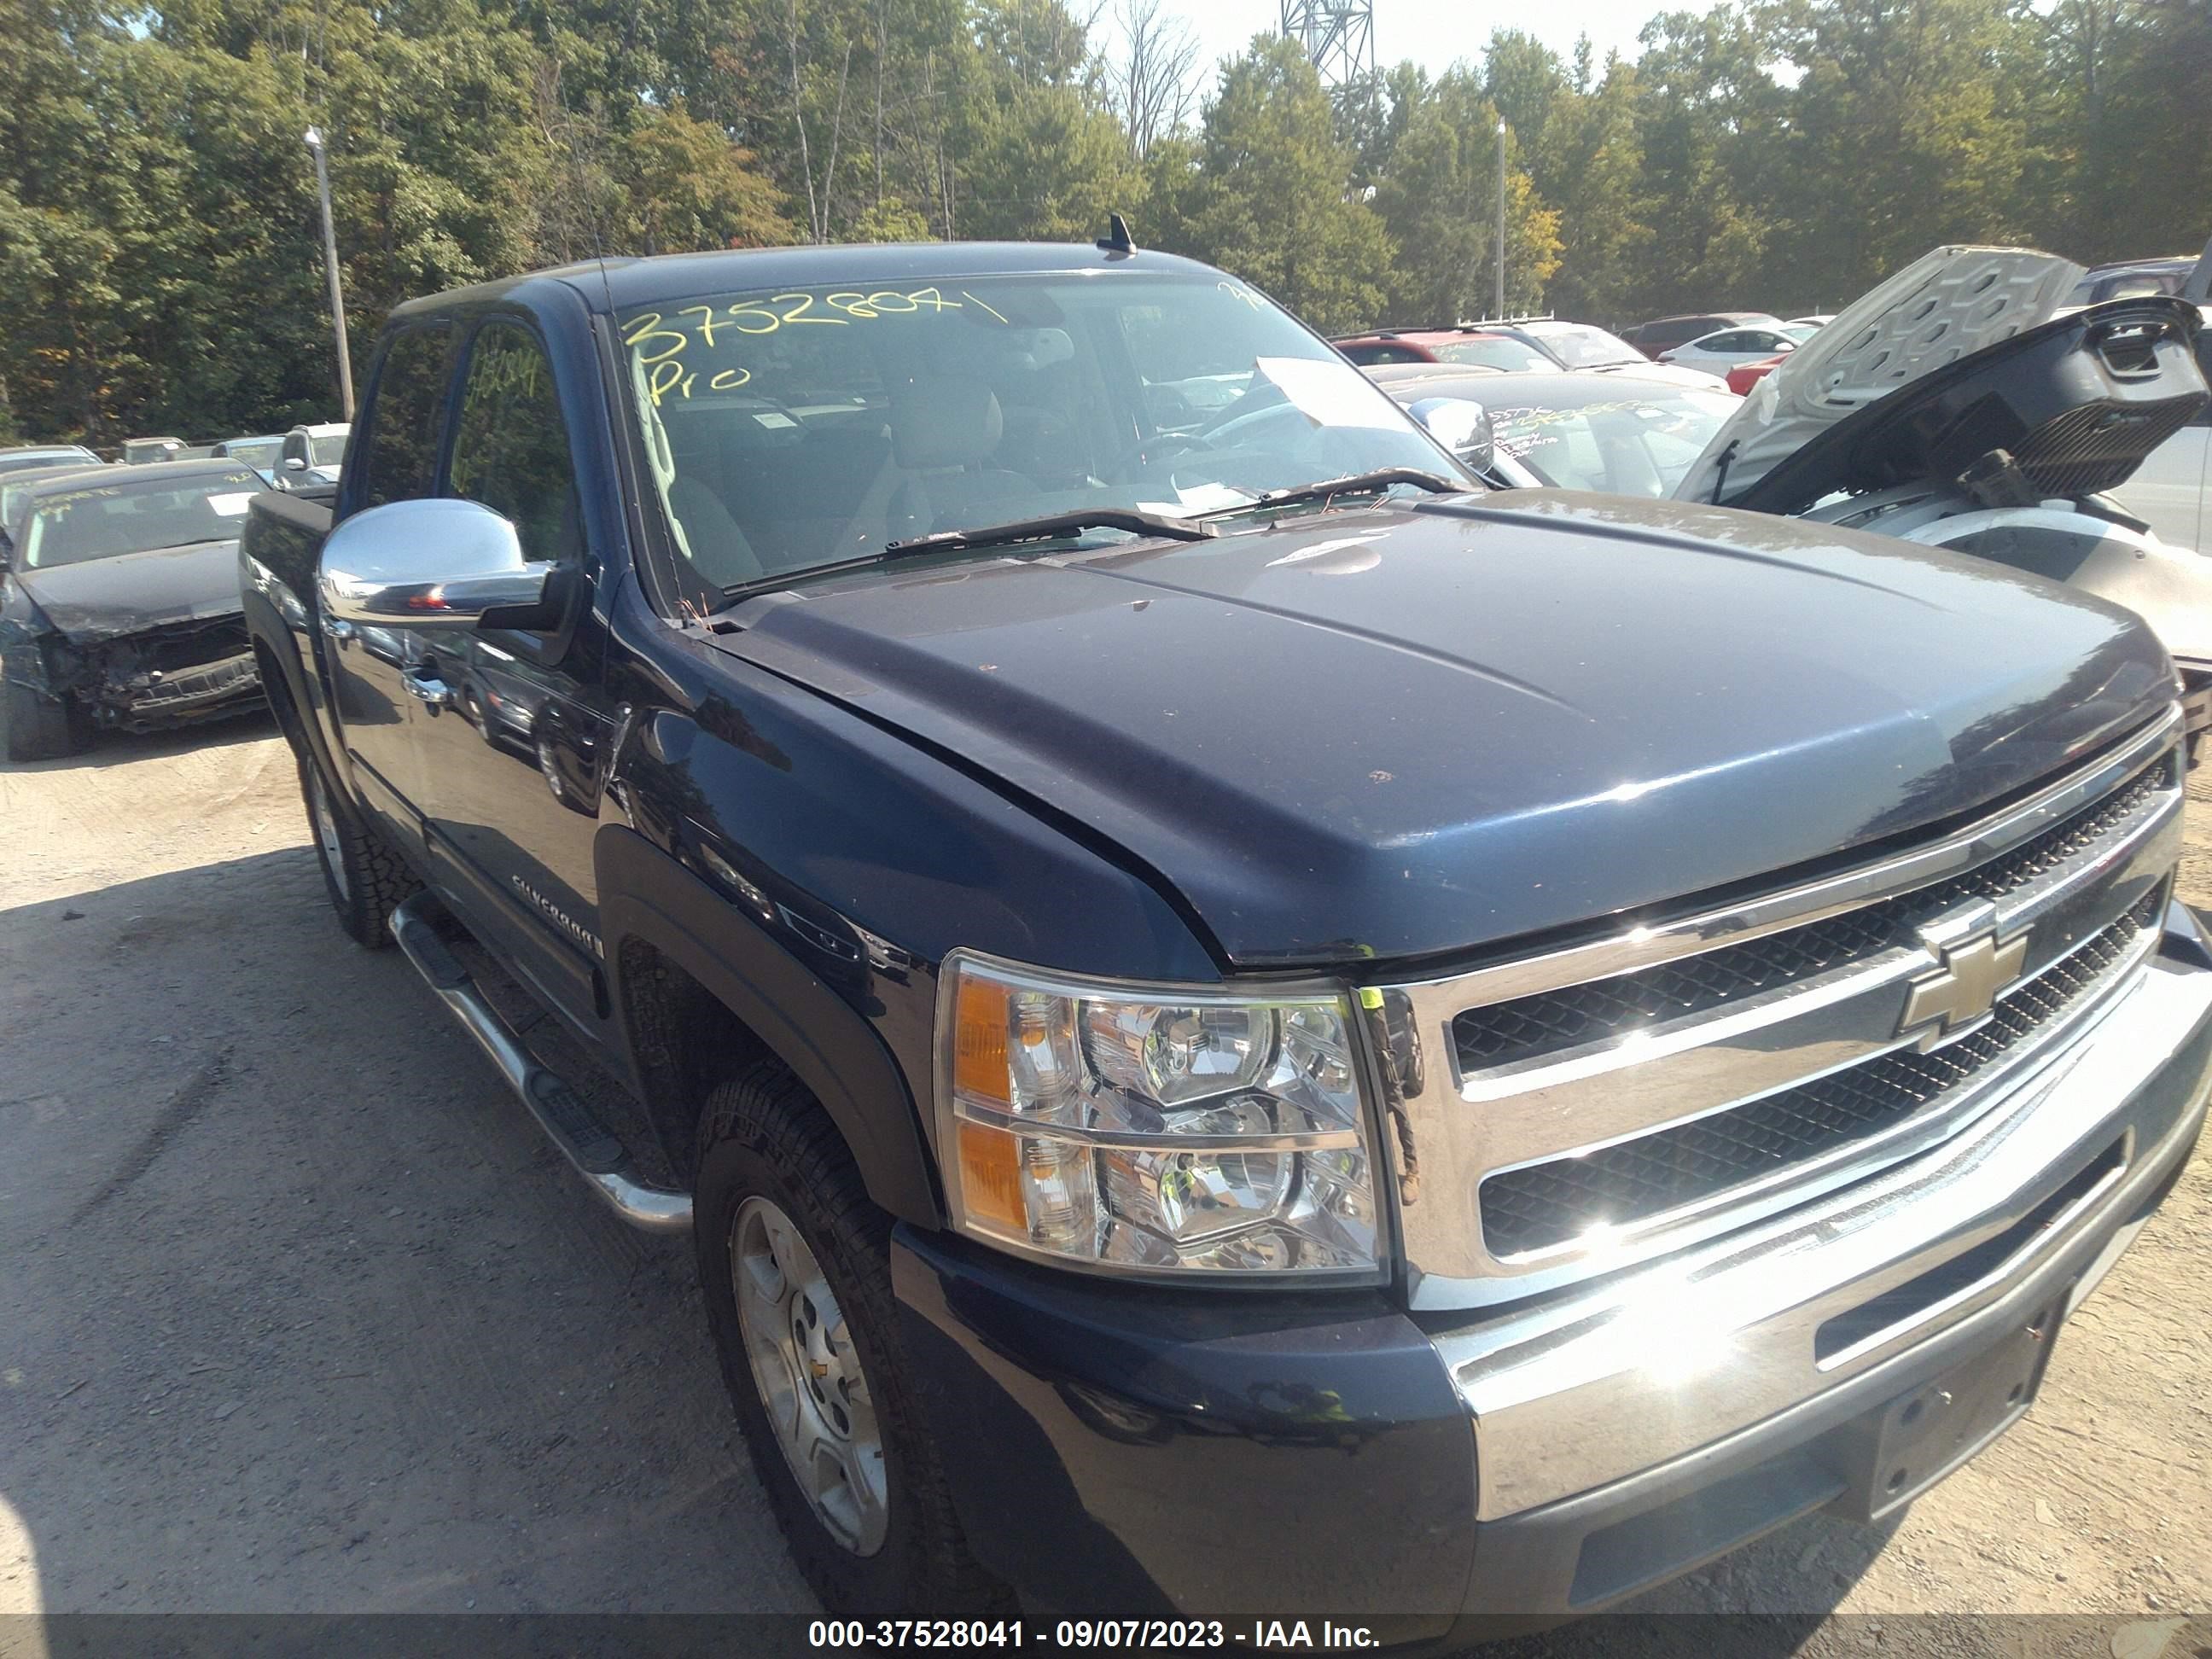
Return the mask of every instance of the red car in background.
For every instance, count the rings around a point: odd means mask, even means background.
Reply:
[[[1361,368],[1412,362],[1437,362],[1509,371],[1551,371],[1559,366],[1547,353],[1508,334],[1471,328],[1418,330],[1381,330],[1332,342],[1354,363]]]
[[[1724,376],[1729,389],[1739,395],[1747,395],[1753,386],[1785,360],[1787,354],[1781,354],[1771,357],[1739,365],[1729,370]]]

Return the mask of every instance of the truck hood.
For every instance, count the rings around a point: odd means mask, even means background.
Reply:
[[[56,629],[81,644],[121,636],[179,622],[199,620],[240,611],[235,538],[100,558],[79,563],[15,573],[14,578]]]
[[[992,775],[1079,834],[1107,841],[1181,899],[1232,965],[1257,968],[1443,956],[1729,885],[1912,830],[2027,786],[2140,720],[2173,693],[2170,666],[2146,627],[2124,612],[2029,577],[1875,536],[1712,507],[1534,490],[1325,514],[1205,542],[868,572],[746,602],[714,642]]]

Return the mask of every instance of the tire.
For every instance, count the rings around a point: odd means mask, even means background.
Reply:
[[[795,1562],[827,1610],[839,1617],[969,1615],[1011,1607],[1010,1594],[969,1556],[902,1346],[889,1269],[890,1218],[872,1203],[842,1139],[813,1097],[781,1063],[768,1061],[721,1085],[710,1094],[702,1125],[694,1235],[710,1332],[754,1466],[777,1514]],[[810,1421],[837,1477],[800,1483],[798,1429]],[[794,1425],[792,1451],[776,1426],[763,1374],[779,1392],[778,1419]],[[799,1377],[792,1355],[819,1355],[813,1378]],[[871,1433],[881,1453],[872,1461],[866,1449]]]
[[[580,810],[571,791],[560,772],[556,752],[550,735],[543,730],[541,722],[533,722],[531,745],[535,763],[553,799],[557,802],[574,810]]]
[[[328,897],[344,932],[358,944],[379,950],[394,943],[390,924],[392,912],[421,885],[399,855],[325,779],[319,764],[295,736],[294,744],[308,825]]]
[[[63,757],[82,752],[92,744],[93,732],[90,714],[78,699],[70,696],[50,696],[10,678],[4,684],[4,715],[7,757],[13,762],[28,762]]]

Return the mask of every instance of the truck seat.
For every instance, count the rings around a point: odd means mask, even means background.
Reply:
[[[892,392],[890,410],[893,459],[905,476],[890,495],[887,540],[924,534],[935,531],[981,526],[1019,516],[1023,503],[1038,494],[1033,480],[992,463],[1004,433],[1003,412],[991,387],[978,380],[940,376],[924,386],[910,382]]]

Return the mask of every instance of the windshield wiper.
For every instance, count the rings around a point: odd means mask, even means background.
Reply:
[[[1142,535],[1189,541],[1208,538],[1219,533],[1213,526],[1188,519],[1138,509],[1103,507],[985,526],[945,531],[887,544],[884,554],[896,557],[942,550],[991,546],[1063,536],[1093,528],[1121,529]]]
[[[1433,493],[1455,493],[1470,487],[1453,481],[1437,472],[1412,467],[1393,466],[1264,493],[1250,501],[1227,507],[1201,516],[1210,519],[1337,495],[1376,493],[1398,484],[1413,484]]]

